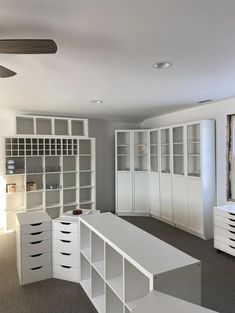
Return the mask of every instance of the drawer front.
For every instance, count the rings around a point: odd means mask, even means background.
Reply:
[[[73,267],[79,267],[79,258],[78,253],[72,253],[59,252],[55,252],[53,256],[53,264],[56,265],[65,265]]]
[[[22,255],[24,256],[28,256],[42,253],[51,251],[52,249],[51,244],[51,240],[46,240],[42,241],[38,241],[29,243],[22,244]]]
[[[22,234],[29,234],[37,232],[47,231],[51,230],[51,221],[46,221],[46,222],[30,224],[31,225],[23,225],[21,229]]]
[[[53,231],[65,231],[67,232],[78,233],[78,229],[79,225],[78,221],[77,223],[65,221],[54,221],[53,224]]]
[[[231,237],[227,237],[217,234],[215,234],[214,239],[216,241],[222,242],[224,243],[235,247],[235,239]]]
[[[33,255],[23,258],[22,259],[22,269],[23,271],[27,270],[41,266],[46,265],[50,265],[52,262],[51,252],[46,252],[48,253],[41,253]]]
[[[52,276],[52,270],[51,265],[45,265],[47,266],[42,266],[35,268],[30,269],[22,272],[22,284],[27,284],[38,281],[51,278]]]
[[[223,228],[215,226],[214,229],[214,235],[218,235],[231,238],[234,239],[235,239],[235,227],[234,230],[230,230]]]
[[[72,267],[67,267],[60,265],[55,265],[53,268],[53,277],[56,278],[65,280],[69,281],[78,282],[78,268]]]
[[[223,228],[223,229],[231,231],[235,231],[235,225],[226,223],[216,220],[214,220],[214,226],[217,227]]]
[[[41,232],[36,232],[28,234],[22,235],[21,239],[22,243],[28,243],[36,241],[47,240],[51,239],[51,231],[39,231]]]
[[[229,212],[224,210],[218,209],[220,208],[216,208],[214,209],[214,213],[215,217],[217,215],[222,216],[228,218],[234,218],[235,220],[235,213]]]
[[[214,241],[214,246],[215,248],[225,252],[234,256],[235,256],[235,247],[229,245],[221,242],[219,241]]]
[[[74,241],[58,240],[54,240],[53,243],[53,249],[54,253],[57,252],[73,253],[78,253],[78,242]]]
[[[74,241],[78,241],[78,233],[75,233],[67,231],[54,231],[53,234],[53,239],[63,240]]]
[[[230,217],[228,218],[223,216],[217,215],[214,217],[214,220],[215,222],[219,222],[229,224],[233,226],[235,226],[235,219],[234,217]]]

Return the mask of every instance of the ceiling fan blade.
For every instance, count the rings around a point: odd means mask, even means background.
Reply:
[[[47,54],[56,53],[57,49],[57,45],[56,44],[53,40],[49,39],[8,39],[6,40],[0,40],[0,53],[7,54]]]
[[[6,68],[0,65],[0,78],[4,78],[11,77],[17,74],[17,73]]]

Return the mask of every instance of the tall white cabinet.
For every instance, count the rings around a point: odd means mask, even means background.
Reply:
[[[116,207],[118,214],[140,214],[140,215],[149,213],[148,198],[148,181],[149,155],[148,151],[149,147],[149,142],[148,131],[144,130],[122,130],[120,131],[116,131],[115,137],[116,147]]]
[[[203,120],[195,122],[148,130],[116,131],[116,213],[135,214],[140,212],[149,214],[159,219],[196,235],[204,239],[208,239],[213,237],[213,207],[215,204],[216,193],[215,182],[215,120]],[[121,154],[122,144],[120,140],[124,135],[128,140],[128,153]],[[135,190],[138,195],[138,200],[135,196]],[[148,194],[146,203],[146,191]],[[145,160],[145,154],[147,161],[147,166]]]

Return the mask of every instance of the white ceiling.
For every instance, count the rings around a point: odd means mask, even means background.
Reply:
[[[218,100],[235,96],[235,42],[234,38],[235,24],[235,0],[68,0],[1,0],[0,11],[0,38],[51,38],[57,42],[58,52],[54,55],[0,55],[0,64],[18,73],[15,77],[0,80],[0,108],[7,108],[13,110],[27,110],[39,113],[45,112],[83,116],[136,120],[142,120],[147,117],[197,105],[197,101],[208,99]],[[166,70],[153,70],[152,63],[165,60],[173,61],[173,67]],[[90,104],[91,99],[103,99],[103,104]]]

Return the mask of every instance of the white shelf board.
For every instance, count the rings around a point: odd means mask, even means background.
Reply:
[[[78,205],[78,202],[66,202],[62,205],[64,206],[77,205]]]
[[[123,301],[123,276],[117,276],[119,277],[115,277],[108,279],[106,278],[107,283],[116,295]]]
[[[142,296],[142,298],[138,298],[134,300],[126,302],[126,307],[132,312],[137,306],[138,308],[138,306],[141,302],[143,298]]]
[[[61,203],[55,203],[47,205],[46,204],[46,209],[48,209],[56,207],[61,207],[62,206]]]
[[[43,189],[37,189],[39,190],[26,191],[27,194],[32,193],[43,192]]]
[[[95,185],[87,185],[85,186],[80,186],[80,189],[91,188],[95,187],[93,186]]]
[[[80,188],[76,186],[72,186],[70,187],[63,187],[63,190],[68,190],[76,189]]]
[[[85,200],[79,203],[82,204],[90,204],[95,202],[92,200]]]
[[[92,264],[95,270],[103,277],[104,277],[104,260],[99,260],[101,261],[96,261],[92,262]]]
[[[105,312],[105,298],[104,294],[96,297],[92,297],[91,300],[95,307],[98,312],[101,313]]]

